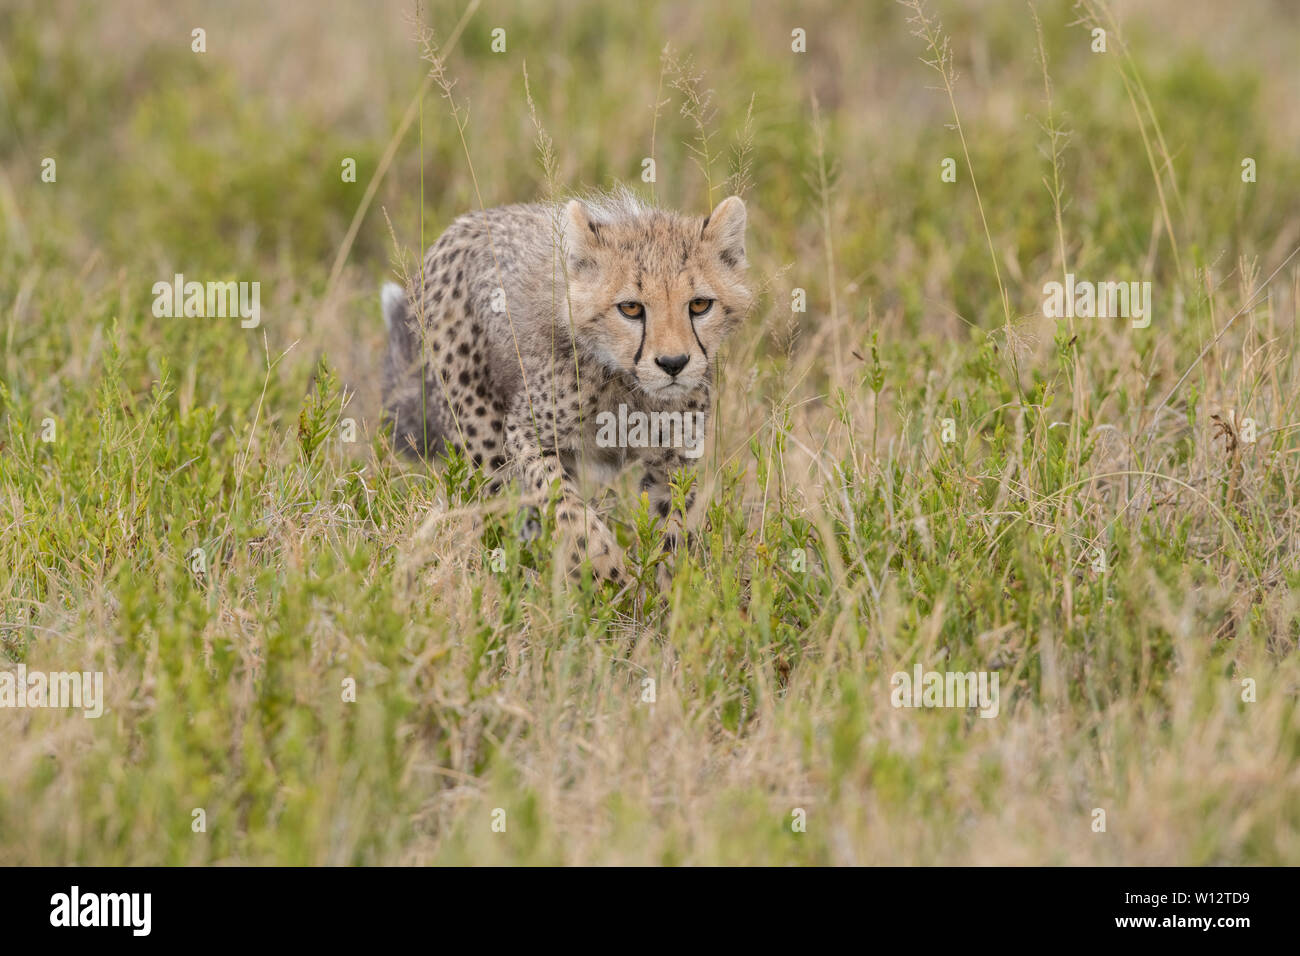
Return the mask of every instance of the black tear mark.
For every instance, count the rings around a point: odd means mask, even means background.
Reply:
[[[708,359],[708,354],[699,337],[696,328],[695,319],[692,315],[690,319],[690,323],[693,334],[707,363]]]
[[[633,363],[634,367],[639,364],[640,359],[641,359],[645,341],[647,322],[643,316],[641,323],[641,332],[640,341],[634,357]]]

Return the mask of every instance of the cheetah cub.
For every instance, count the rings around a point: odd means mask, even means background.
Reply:
[[[586,556],[599,576],[617,581],[622,577],[622,555],[610,529],[579,495],[579,478],[612,479],[624,466],[639,464],[653,510],[669,524],[668,542],[674,548],[686,515],[672,514],[670,478],[680,468],[692,468],[703,448],[715,356],[721,343],[742,319],[752,303],[745,252],[746,209],[740,197],[729,197],[702,219],[646,206],[627,191],[559,204],[512,205],[460,216],[429,249],[411,289],[386,283],[381,300],[390,338],[385,363],[384,408],[399,447],[428,459],[453,444],[490,474],[493,494],[512,478],[533,503],[543,502],[558,483],[557,519],[570,571]]]

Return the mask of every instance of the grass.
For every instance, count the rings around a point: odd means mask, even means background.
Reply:
[[[1300,299],[1300,118],[1293,108],[1293,37],[1267,3],[1193,10],[1174,2],[1104,5],[778,3],[480,4],[469,14],[434,86],[406,3],[367,13],[336,2],[266,14],[258,4],[113,5],[17,0],[0,11],[0,656],[5,670],[105,672],[106,714],[0,708],[0,863],[1300,864],[1298,306]],[[482,497],[480,478],[459,459],[430,470],[394,455],[378,417],[379,284],[463,210],[618,182],[702,215],[728,189],[745,189],[758,307],[722,357],[716,420],[701,467],[699,536],[664,595],[654,584],[660,533],[625,481],[611,508],[639,583],[626,591],[563,579],[543,537],[523,543],[514,506]],[[1042,285],[1069,272],[1089,281],[1152,281],[1155,320],[1044,319]],[[197,280],[260,281],[263,320],[155,318],[150,287],[178,272]],[[1000,714],[891,706],[891,674],[923,669],[999,672]],[[441,44],[469,5],[434,2],[420,16]],[[423,83],[417,118],[387,150]],[[1090,51],[1094,25],[1108,29],[1108,52]],[[790,52],[792,29],[807,30],[808,54]],[[193,27],[207,29],[207,53],[190,52]],[[1257,182],[1241,182],[1242,158],[1258,161]],[[341,181],[342,158],[356,159],[357,183]]]

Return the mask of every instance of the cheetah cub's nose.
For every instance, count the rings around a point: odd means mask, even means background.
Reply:
[[[676,356],[658,357],[655,359],[655,363],[666,372],[675,378],[689,362],[689,354],[681,354]]]

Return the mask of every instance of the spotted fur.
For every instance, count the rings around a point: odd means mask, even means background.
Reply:
[[[691,217],[645,205],[624,191],[558,204],[513,205],[461,216],[429,249],[412,287],[386,286],[382,298],[390,339],[386,360],[384,405],[399,447],[428,459],[452,443],[491,475],[494,492],[510,478],[539,501],[559,484],[558,519],[569,540],[568,562],[576,567],[585,552],[600,575],[619,579],[622,559],[612,532],[578,495],[576,476],[581,464],[608,475],[635,461],[643,470],[642,486],[658,516],[670,519],[670,475],[694,464],[679,448],[597,448],[596,416],[624,404],[635,411],[708,411],[717,348],[747,313],[753,299],[745,277],[745,208],[738,196],[725,199],[706,217]],[[626,303],[640,303],[641,320],[625,315]],[[691,312],[705,299],[712,303],[704,315]]]

